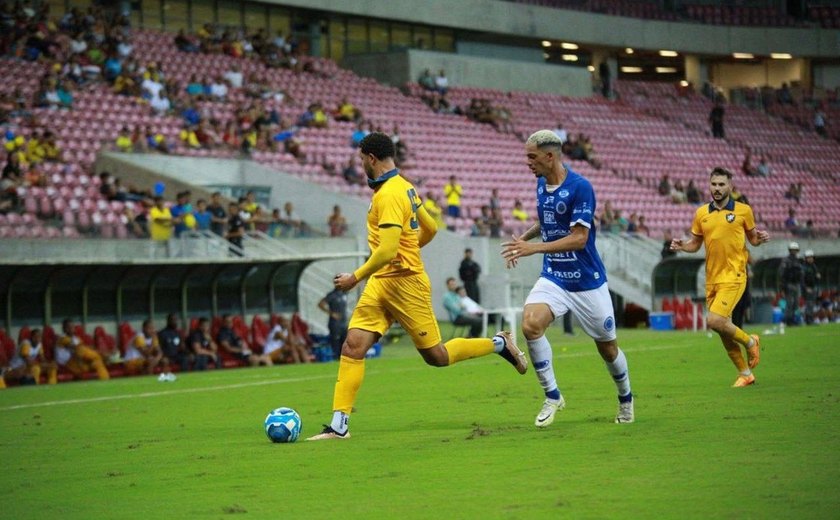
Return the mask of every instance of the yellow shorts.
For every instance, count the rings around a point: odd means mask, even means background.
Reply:
[[[728,318],[731,317],[734,309],[744,292],[746,287],[746,283],[741,283],[734,282],[730,283],[724,283],[710,284],[706,285],[706,302],[709,312],[717,314]]]
[[[425,349],[433,347],[441,343],[441,335],[432,305],[430,281],[426,273],[400,277],[380,278],[374,277],[368,280],[367,284],[349,322],[348,329],[360,329],[384,335],[394,321],[398,322],[412,338],[417,349]]]

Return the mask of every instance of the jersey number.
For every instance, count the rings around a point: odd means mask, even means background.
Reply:
[[[419,204],[416,203],[417,197],[416,192],[414,188],[407,190],[407,195],[410,201],[411,206],[412,210],[412,216],[410,219],[410,227],[413,231],[419,228],[419,224],[416,215]]]

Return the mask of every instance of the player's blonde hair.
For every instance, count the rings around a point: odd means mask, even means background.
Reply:
[[[525,144],[535,145],[539,148],[548,147],[562,147],[562,141],[552,130],[544,129],[543,130],[539,130],[530,135]]]

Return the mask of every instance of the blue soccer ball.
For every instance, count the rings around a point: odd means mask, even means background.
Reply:
[[[302,426],[302,422],[298,413],[293,409],[286,407],[281,407],[271,411],[267,416],[264,422],[265,430],[266,434],[271,441],[277,443],[288,443],[295,442],[298,438],[300,434]]]

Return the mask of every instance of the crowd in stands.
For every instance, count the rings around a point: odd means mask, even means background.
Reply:
[[[254,316],[249,327],[242,317],[227,314],[210,319],[206,317],[193,318],[184,331],[176,314],[168,314],[165,326],[158,330],[151,319],[144,320],[137,332],[127,321],[119,325],[116,336],[108,334],[103,327],[97,326],[91,336],[82,325],[68,319],[63,320],[59,334],[48,326],[42,329],[25,326],[20,329],[17,340],[9,337],[4,329],[0,329],[0,389],[7,384],[55,384],[60,381],[96,378],[104,380],[125,375],[157,375],[160,381],[175,381],[175,372],[197,371],[235,367],[314,362],[325,338],[310,334],[308,324],[296,313],[290,316],[272,313],[267,322],[259,316]]]

